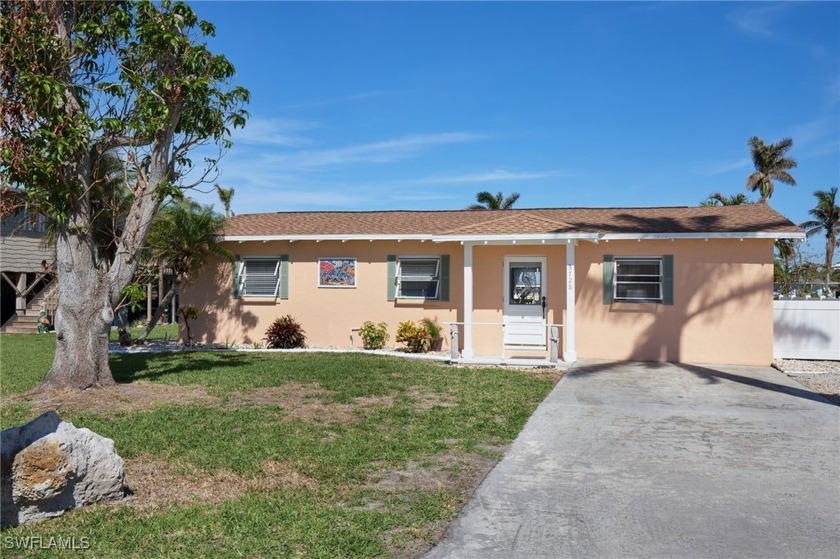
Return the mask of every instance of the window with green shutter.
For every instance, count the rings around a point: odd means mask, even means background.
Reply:
[[[243,259],[239,278],[240,292],[242,296],[251,297],[279,297],[281,288],[281,259],[277,257],[248,257]]]
[[[397,289],[396,298],[407,299],[438,299],[439,295],[440,273],[440,257],[400,257],[397,263],[396,281]]]
[[[640,303],[651,302],[669,305],[673,304],[673,255],[666,255],[662,257],[625,257],[605,258],[604,291],[605,302],[631,302]],[[608,274],[607,269],[608,262],[610,269]]]

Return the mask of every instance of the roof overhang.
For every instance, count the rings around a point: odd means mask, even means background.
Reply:
[[[220,236],[220,241],[237,242],[251,242],[286,241],[290,242],[301,241],[313,241],[317,242],[326,241],[397,241],[410,240],[431,241],[434,235],[426,234],[417,234],[399,235],[387,234],[379,235],[359,234],[337,235],[333,234],[331,235],[224,235]]]
[[[706,233],[611,233],[602,235],[600,238],[605,241],[616,240],[648,240],[707,239],[771,239],[775,240],[782,239],[788,239],[805,240],[806,236],[804,232],[788,232],[784,233],[768,232],[710,232]]]
[[[463,235],[408,234],[404,235],[385,234],[311,235],[225,235],[218,237],[222,241],[232,242],[311,241],[319,242],[328,241],[339,241],[343,242],[354,241],[429,241],[437,243],[454,242],[462,243],[471,242],[489,244],[508,244],[512,243],[533,244],[559,244],[577,241],[587,241],[595,243],[602,241],[634,240],[639,241],[643,240],[714,239],[784,239],[805,240],[806,236],[804,232],[737,232],[679,233],[611,233],[603,234],[582,232],[578,233]]]
[[[463,242],[492,243],[504,243],[506,244],[520,242],[525,243],[565,243],[583,240],[589,241],[597,243],[600,236],[596,233],[549,233],[547,234],[505,234],[483,235],[435,235],[432,240],[437,243],[448,242]]]

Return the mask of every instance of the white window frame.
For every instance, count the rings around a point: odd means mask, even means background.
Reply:
[[[317,277],[316,280],[319,288],[333,289],[355,289],[358,284],[358,261],[357,257],[318,257]],[[336,260],[350,260],[354,261],[354,281],[353,285],[337,285],[321,284],[321,276],[320,272],[321,262],[327,260],[325,261]]]
[[[421,256],[399,256],[397,259],[397,266],[395,278],[396,284],[396,299],[419,300],[439,300],[440,296],[440,278],[441,256],[419,255]],[[402,273],[402,263],[405,261],[435,261],[436,265],[435,274],[427,278],[423,276],[408,276],[408,278],[420,278],[418,279],[412,279],[403,278]],[[408,296],[402,294],[402,283],[404,279],[407,281],[425,281],[434,282],[436,286],[434,297],[422,296]]]
[[[243,297],[258,298],[275,298],[279,297],[281,278],[280,270],[281,264],[281,260],[279,256],[250,256],[242,258],[243,265],[242,266],[240,281],[241,293]],[[275,263],[275,270],[276,282],[273,294],[256,294],[248,293],[248,285],[247,270],[249,261],[271,261]]]
[[[613,275],[613,302],[636,303],[663,303],[664,291],[664,274],[663,257],[659,256],[615,256],[614,261],[615,267]],[[657,278],[657,281],[623,281],[619,279],[620,271],[620,263],[634,262],[657,263],[659,271],[658,275],[646,275],[634,274],[635,277],[642,277]],[[618,287],[621,284],[654,284],[658,285],[658,298],[619,296]]]

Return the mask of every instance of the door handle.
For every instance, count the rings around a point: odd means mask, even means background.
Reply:
[[[546,296],[543,296],[541,301],[542,309],[543,319],[546,319]]]

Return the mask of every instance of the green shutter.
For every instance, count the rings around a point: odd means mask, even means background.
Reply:
[[[244,263],[237,255],[233,264],[232,298],[240,298],[242,294],[242,288],[241,281]]]
[[[281,255],[280,258],[280,279],[279,277],[280,285],[279,293],[281,299],[289,299],[289,255]]]
[[[387,301],[395,301],[396,297],[396,255],[387,255]]]
[[[664,255],[662,264],[663,268],[663,304],[668,305],[673,305],[673,255]]]
[[[603,304],[612,304],[613,300],[613,278],[615,266],[614,263],[614,259],[612,255],[603,255]]]
[[[440,263],[440,301],[449,301],[450,295],[450,255],[442,255]]]

